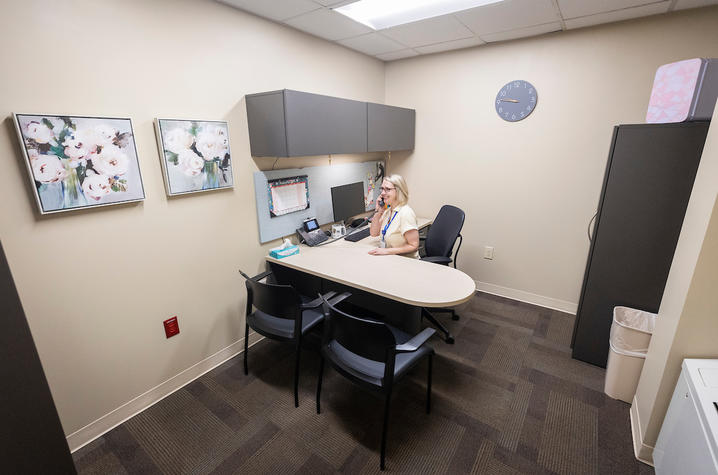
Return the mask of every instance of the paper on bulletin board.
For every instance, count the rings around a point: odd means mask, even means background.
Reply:
[[[269,211],[272,218],[307,209],[309,205],[308,176],[305,175],[268,181],[269,201]]]

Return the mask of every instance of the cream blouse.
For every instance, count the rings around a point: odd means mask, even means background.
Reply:
[[[394,248],[403,246],[407,244],[404,234],[408,231],[418,229],[417,219],[415,213],[407,204],[393,209],[389,208],[382,213],[380,232],[380,236],[390,219],[391,223],[388,228],[385,237],[387,247]],[[406,257],[419,258],[418,250],[411,253],[401,255]]]

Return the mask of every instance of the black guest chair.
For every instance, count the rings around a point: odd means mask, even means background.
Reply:
[[[461,232],[465,219],[465,213],[460,209],[451,205],[444,205],[440,209],[427,234],[424,245],[426,255],[420,260],[445,265],[449,265],[452,261],[451,254],[458,238],[459,242],[453,255],[453,264],[456,269],[458,253],[463,239]],[[446,343],[454,343],[454,339],[446,327],[439,322],[426,308],[422,308],[422,315],[440,330],[444,334]],[[459,320],[458,316],[453,309],[435,308],[432,311],[445,312],[450,312],[453,320]]]
[[[244,373],[248,375],[248,365],[247,360],[248,354],[249,328],[266,337],[271,339],[293,343],[296,348],[294,386],[295,407],[298,407],[298,389],[299,369],[302,337],[323,321],[324,317],[321,307],[323,300],[319,297],[313,300],[300,294],[290,286],[261,282],[273,273],[268,271],[251,278],[240,270],[241,275],[246,279],[247,296],[244,359]],[[324,297],[331,298],[337,292],[328,292]]]
[[[383,322],[355,317],[335,308],[337,304],[349,296],[348,291],[328,301],[324,300],[325,321],[321,347],[321,355],[317,394],[317,413],[320,414],[320,400],[324,363],[326,359],[335,370],[359,386],[384,393],[385,400],[381,447],[380,469],[384,471],[385,463],[386,443],[391,396],[394,383],[400,379],[424,357],[428,357],[428,368],[426,412],[430,414],[431,404],[431,382],[433,349],[424,343],[435,333],[435,329],[427,328],[413,337]]]

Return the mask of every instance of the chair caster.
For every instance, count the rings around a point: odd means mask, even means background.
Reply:
[[[457,321],[460,319],[459,315],[458,315],[454,313],[452,313],[452,320]]]
[[[455,342],[454,337],[452,336],[447,336],[445,340],[446,343],[449,344],[454,344]]]

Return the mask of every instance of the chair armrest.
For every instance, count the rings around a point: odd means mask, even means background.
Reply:
[[[420,259],[423,261],[446,265],[448,265],[452,260],[451,258],[442,256],[427,256]]]
[[[338,304],[342,301],[351,296],[351,292],[345,292],[333,298],[327,301],[330,305],[335,306]]]
[[[330,291],[323,295],[321,295],[315,299],[309,302],[301,304],[301,310],[316,308],[322,305],[322,297],[327,300],[328,300],[335,296],[338,293],[335,291]]]
[[[272,270],[266,271],[253,277],[250,277],[241,270],[239,270],[240,274],[246,279],[248,280],[252,280],[256,282],[260,281],[268,276],[272,274]]]
[[[425,328],[423,331],[413,337],[407,342],[403,344],[396,346],[396,353],[401,353],[412,352],[417,350],[437,331],[432,328]]]

